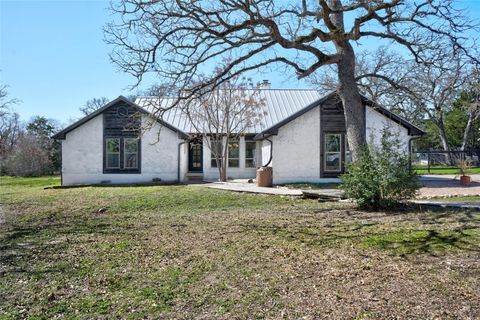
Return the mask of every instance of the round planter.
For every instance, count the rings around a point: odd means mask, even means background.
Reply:
[[[460,176],[460,181],[462,185],[469,185],[471,181],[471,177],[469,176],[464,175]]]

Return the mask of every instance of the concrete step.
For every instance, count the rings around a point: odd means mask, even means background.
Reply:
[[[187,181],[203,181],[203,178],[204,176],[202,172],[190,172],[186,174]]]

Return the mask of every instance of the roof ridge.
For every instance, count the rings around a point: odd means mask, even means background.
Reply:
[[[235,90],[250,90],[269,91],[312,91],[319,92],[321,91],[317,89],[299,88],[249,88],[245,89],[232,89]],[[136,99],[143,98],[156,98],[173,99],[177,99],[174,97],[169,97],[153,95],[148,95],[142,96],[144,95],[140,95],[136,97]],[[216,89],[219,90],[230,90],[228,89]]]

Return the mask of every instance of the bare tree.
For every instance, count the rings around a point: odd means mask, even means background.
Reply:
[[[22,131],[22,127],[18,113],[14,112],[8,112],[10,113],[5,113],[0,116],[0,158],[2,158],[9,154],[13,149]]]
[[[180,93],[175,88],[171,88],[168,84],[160,83],[156,83],[147,88],[147,89],[140,91],[139,95],[144,96],[165,97],[174,97],[178,95]]]
[[[21,131],[21,124],[19,119],[19,115],[12,109],[12,105],[13,105],[19,102],[17,99],[13,99],[8,97],[7,85],[0,85],[0,159],[4,159],[7,155],[11,153],[16,143]]]
[[[0,117],[10,106],[15,104],[19,102],[19,100],[17,99],[12,98],[8,98],[9,95],[7,90],[8,86],[4,84],[0,84]]]
[[[227,165],[229,148],[239,143],[241,137],[256,127],[261,126],[261,119],[265,114],[264,107],[264,102],[259,95],[259,91],[250,80],[240,76],[236,76],[214,88],[205,87],[205,92],[199,92],[189,100],[182,103],[182,110],[189,122],[198,134],[196,138],[199,138],[204,141],[214,157],[216,165],[218,169],[220,181],[227,181]]]
[[[464,132],[462,141],[461,150],[464,151],[467,145],[473,127],[475,122],[480,118],[480,70],[478,67],[473,69],[466,87],[463,93],[465,95],[463,100],[462,107],[466,112],[468,116],[467,123]]]
[[[449,47],[466,51],[466,40],[461,35],[474,27],[466,18],[465,12],[457,9],[453,0],[433,0],[415,1],[393,0],[388,1],[370,0],[308,0],[286,1],[264,0],[220,0],[212,1],[190,0],[123,0],[111,6],[117,19],[105,27],[107,42],[114,45],[111,58],[122,70],[135,76],[138,85],[149,71],[182,90],[189,87],[189,92],[178,99],[189,99],[208,86],[214,89],[223,82],[242,73],[274,65],[288,68],[296,73],[298,78],[307,77],[323,66],[336,65],[339,85],[338,92],[344,106],[347,136],[354,160],[359,157],[361,147],[366,141],[363,108],[355,77],[355,51],[352,43],[369,38],[406,48],[418,63],[431,63],[432,51],[441,54],[442,48]],[[213,75],[203,83],[191,86],[192,76],[225,58],[231,59],[221,72]],[[354,18],[344,23],[345,16]]]
[[[19,138],[15,148],[6,161],[6,169],[9,174],[17,176],[38,176],[52,173],[52,164],[50,159],[48,150],[44,148],[39,140],[36,136],[29,134],[22,134]]]
[[[104,97],[99,97],[101,98],[93,98],[89,100],[81,107],[79,109],[85,116],[90,114],[98,109],[99,109],[109,102],[108,98]]]
[[[412,92],[413,83],[411,75],[413,69],[418,65],[410,60],[406,60],[402,55],[388,51],[387,47],[382,46],[375,50],[366,50],[361,52],[357,55],[355,77],[360,93],[377,103],[387,108],[408,120],[414,122],[421,120],[423,111],[412,100]],[[336,76],[337,71],[335,66],[331,66],[318,71],[309,80],[324,93],[330,92],[334,90],[338,87],[338,79]]]
[[[422,65],[415,68],[412,77],[415,80],[411,87],[414,92],[412,96],[413,101],[424,111],[429,120],[433,122],[438,129],[440,140],[444,151],[449,151],[450,147],[444,121],[445,113],[451,110],[454,102],[458,97],[468,79],[468,64],[466,58],[459,55],[448,56],[441,60],[440,66],[432,65]]]

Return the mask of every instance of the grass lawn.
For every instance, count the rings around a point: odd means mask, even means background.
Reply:
[[[438,175],[447,174],[460,174],[460,172],[458,168],[449,166],[431,166],[430,169],[430,173],[428,171],[428,167],[423,165],[415,165],[413,167],[417,173],[418,174],[423,175],[427,174],[440,174]],[[469,174],[480,174],[480,167],[476,167],[469,170]]]
[[[480,197],[478,196],[467,196],[463,197],[459,197],[443,198],[435,198],[429,199],[433,201],[446,202],[454,202],[471,204],[475,204],[480,203]]]
[[[347,204],[327,204],[285,197],[233,193],[196,186],[175,186],[54,189],[44,190],[43,187],[60,183],[56,177],[21,179],[0,177],[0,319],[100,318],[161,319],[320,319],[478,319],[480,315],[480,214],[472,211],[422,211],[418,209],[404,209],[397,212],[362,212]]]

